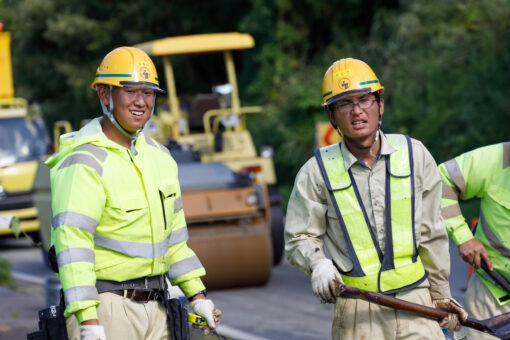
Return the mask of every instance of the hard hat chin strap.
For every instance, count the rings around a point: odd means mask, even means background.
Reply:
[[[102,108],[103,114],[106,115],[113,125],[124,135],[130,139],[130,149],[135,157],[138,153],[135,147],[135,142],[139,137],[145,126],[145,124],[141,129],[137,130],[134,136],[127,131],[118,123],[113,114],[114,110],[114,105],[112,95],[113,87],[111,84],[109,87],[110,91],[109,92],[109,103],[110,111],[102,101],[99,102]],[[154,112],[155,104],[153,106],[149,120],[153,116]],[[97,91],[97,85],[96,88]]]
[[[372,149],[372,147],[376,144],[379,139],[380,131],[380,127],[382,124],[381,114],[379,114],[378,129],[377,129],[375,137],[370,146],[363,146],[353,142],[346,136],[342,133],[338,126],[339,125],[336,125],[336,129],[343,141],[344,139],[346,143],[349,142],[349,144],[356,148],[361,149],[369,149],[369,153],[371,157],[376,159],[378,157],[374,153]]]

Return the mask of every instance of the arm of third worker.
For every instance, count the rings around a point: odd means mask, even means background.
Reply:
[[[440,165],[439,169],[442,182],[442,198],[441,203],[442,215],[445,220],[449,237],[458,247],[459,253],[464,261],[475,266],[476,268],[480,268],[482,258],[485,261],[489,269],[493,271],[493,266],[485,248],[481,242],[475,239],[462,213],[459,203],[459,199],[467,200],[476,197],[482,198],[486,189],[486,174],[492,172],[487,167],[494,162],[483,162],[484,153],[482,148],[463,154]]]

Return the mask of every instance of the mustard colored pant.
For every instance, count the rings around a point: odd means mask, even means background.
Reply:
[[[332,328],[332,340],[395,340],[399,339],[412,340],[419,339],[428,340],[433,339],[435,340],[446,339],[437,321],[418,316],[412,313],[393,309],[358,299],[350,298],[338,298],[335,307],[335,315]],[[395,294],[396,298],[432,307],[431,297],[427,288],[417,288],[412,290]]]
[[[111,293],[100,293],[100,304],[97,309],[99,322],[105,329],[105,333],[107,340],[121,339],[140,340],[144,339],[157,340],[170,340],[170,336],[168,332],[165,309],[162,303],[157,301],[152,300],[145,303],[134,302],[128,298]],[[67,318],[66,323],[68,332],[69,340],[80,340],[79,327],[77,320],[74,315]]]

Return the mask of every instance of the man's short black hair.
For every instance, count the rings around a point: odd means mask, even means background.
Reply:
[[[379,105],[380,103],[380,101],[381,97],[379,92],[377,91],[372,93],[374,94],[374,95],[376,99],[376,100],[378,103]]]

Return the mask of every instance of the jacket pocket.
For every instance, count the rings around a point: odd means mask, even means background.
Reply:
[[[164,225],[164,229],[166,230],[175,212],[176,202],[181,201],[179,187],[178,183],[171,182],[169,183],[162,183],[158,185],[159,195],[161,203]]]
[[[118,195],[110,196],[109,201],[110,199],[110,206],[113,208],[119,209],[127,213],[138,210],[144,209],[148,207],[147,201],[144,196],[126,195]]]
[[[148,203],[146,199],[145,195],[127,195],[117,194],[108,197],[107,206],[103,215],[104,225],[105,231],[112,232],[114,233],[120,229],[129,227],[137,224],[146,225],[149,223]]]

